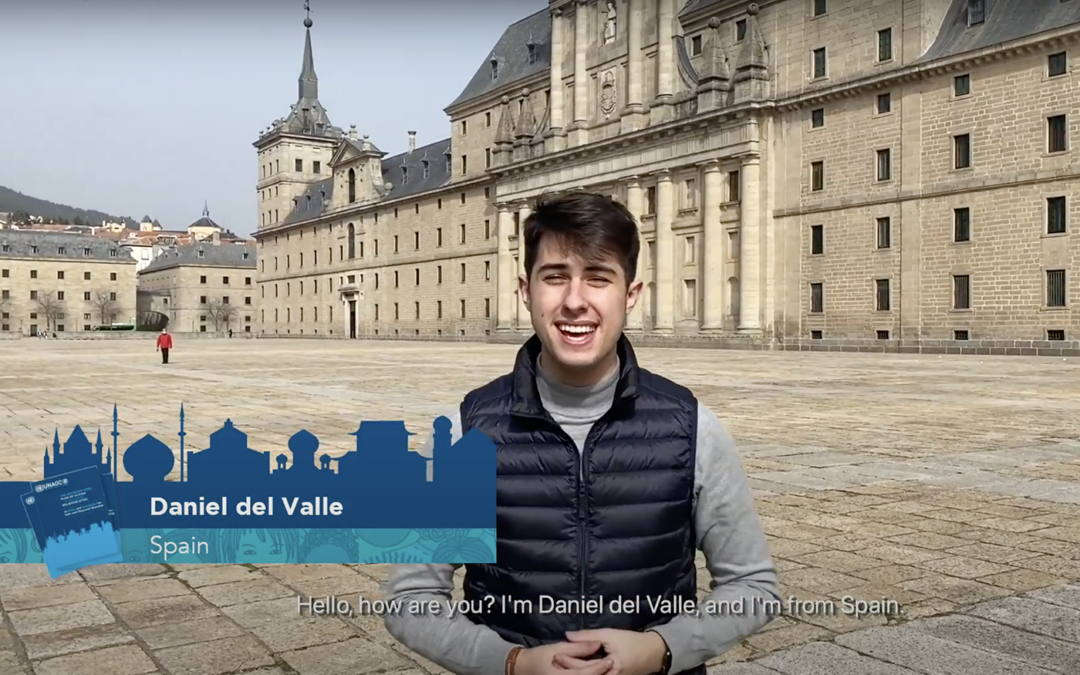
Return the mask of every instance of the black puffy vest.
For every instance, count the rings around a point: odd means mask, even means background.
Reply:
[[[491,608],[469,615],[474,622],[488,625],[510,642],[528,647],[565,640],[566,631],[593,628],[611,628],[640,631],[665,623],[679,611],[679,607],[650,607],[647,600],[696,600],[695,536],[692,518],[698,403],[689,390],[639,367],[628,339],[621,337],[618,346],[621,368],[612,409],[594,425],[581,452],[542,406],[535,382],[540,340],[534,335],[519,351],[513,372],[469,393],[460,407],[463,431],[477,427],[497,445],[497,564],[466,565],[464,594],[471,606]],[[566,613],[541,604],[541,595],[556,600],[603,600],[603,606]],[[619,599],[640,601],[636,611],[610,606]],[[527,612],[523,600],[531,601],[533,612]]]

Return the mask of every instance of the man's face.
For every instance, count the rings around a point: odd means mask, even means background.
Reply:
[[[563,382],[573,386],[586,386],[600,380],[613,365],[615,348],[624,328],[626,317],[637,302],[642,288],[641,281],[628,285],[622,265],[610,257],[590,261],[563,251],[557,239],[547,237],[541,241],[531,278],[519,278],[519,290],[530,313],[533,327],[546,352],[544,366]]]

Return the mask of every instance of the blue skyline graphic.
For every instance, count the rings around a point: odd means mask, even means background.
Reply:
[[[489,530],[495,527],[495,445],[479,431],[472,430],[452,444],[450,420],[442,416],[433,420],[434,448],[432,460],[408,449],[409,432],[402,421],[362,421],[354,433],[355,449],[337,457],[320,453],[318,437],[301,428],[288,439],[288,454],[250,448],[247,435],[228,419],[211,435],[208,448],[193,450],[185,448],[185,413],[181,405],[177,435],[180,481],[165,480],[178,462],[172,449],[160,439],[148,433],[120,452],[117,407],[113,406],[112,448],[105,447],[100,430],[93,444],[78,425],[62,445],[58,429],[42,460],[45,479],[89,467],[96,468],[120,529],[193,530],[241,529],[258,531],[271,529],[314,530]],[[0,555],[5,540],[18,541],[17,535],[3,535],[5,530],[29,527],[26,512],[17,501],[31,483],[0,481]],[[26,549],[12,543],[13,554]],[[120,463],[130,480],[121,478]]]

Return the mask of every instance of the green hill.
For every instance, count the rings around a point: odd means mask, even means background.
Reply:
[[[16,222],[26,220],[28,216],[37,216],[51,222],[74,224],[99,225],[103,221],[124,222],[130,227],[137,227],[136,222],[130,218],[116,216],[94,210],[83,209],[55,203],[27,195],[0,185],[0,213],[14,213]]]

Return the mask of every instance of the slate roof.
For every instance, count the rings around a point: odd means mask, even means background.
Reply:
[[[193,228],[197,227],[214,228],[224,231],[224,228],[219,225],[208,216],[203,216],[188,227]]]
[[[449,138],[418,147],[414,150],[381,159],[383,179],[393,187],[382,195],[384,199],[398,199],[436,189],[447,184],[451,177],[446,156],[452,146]],[[306,221],[317,217],[325,212],[332,199],[334,186],[332,177],[312,184],[298,200],[295,209],[282,221],[285,225]],[[404,180],[403,168],[408,168],[408,181]],[[424,171],[424,160],[428,162],[426,178]]]
[[[967,0],[954,0],[936,41],[919,61],[924,62],[955,55],[1027,37],[1080,22],[1080,2],[1066,2],[1062,0],[986,0],[986,22],[973,26],[968,26],[967,13]]]
[[[256,252],[254,246],[247,244],[226,244],[218,245],[202,242],[171,248],[164,251],[142,270],[140,274],[151,272],[178,266],[194,266],[256,269]]]
[[[678,15],[680,18],[700,12],[707,9],[712,6],[721,4],[725,0],[690,0]]]
[[[509,26],[461,93],[447,108],[452,108],[482,96],[505,86],[542,72],[546,72],[551,62],[551,24],[549,10],[546,8]],[[498,61],[498,78],[491,78],[491,58]],[[535,60],[530,64],[528,44],[534,44]]]
[[[7,259],[14,258],[68,260],[89,260],[113,262],[136,262],[125,249],[121,248],[116,242],[96,236],[66,233],[19,230],[1,230],[0,235],[0,258]]]

